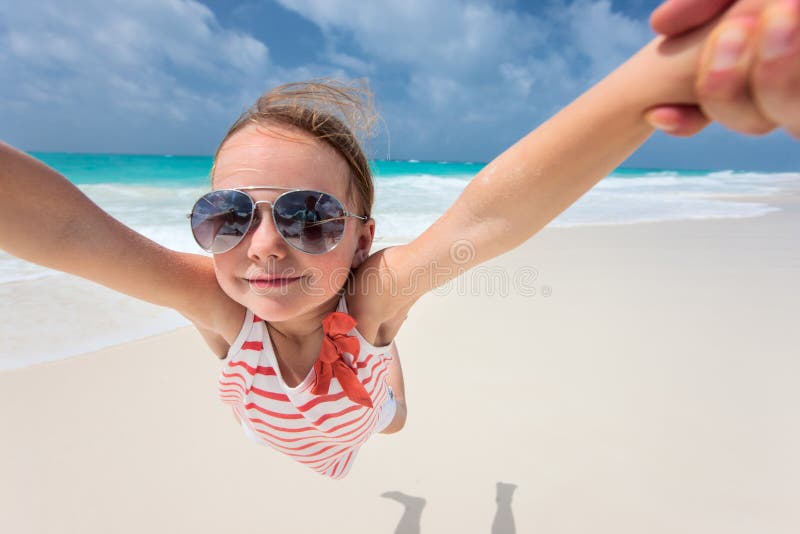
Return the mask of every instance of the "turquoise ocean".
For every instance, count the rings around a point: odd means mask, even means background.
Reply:
[[[172,310],[143,303],[84,280],[18,260],[0,250],[0,370],[17,368],[67,357],[173,330],[190,322]],[[796,189],[800,179],[799,173],[776,173],[620,168],[613,172],[548,226],[555,227],[621,224],[677,220],[758,217],[778,209],[767,204],[767,197],[787,189]],[[173,250],[202,253],[192,239],[186,217],[195,200],[210,189],[211,157],[36,153],[32,154],[63,174],[103,209],[138,232]],[[419,235],[450,206],[466,185],[485,165],[477,162],[374,161],[375,187],[376,248],[407,242]]]
[[[737,201],[737,197],[750,197],[775,193],[798,178],[798,173],[762,173],[754,172],[619,168],[603,180],[591,191],[549,225],[556,227],[617,224],[672,220],[757,217],[777,209],[764,203]],[[36,157],[62,173],[96,203],[119,220],[158,243],[176,250],[201,253],[191,236],[185,215],[199,196],[210,189],[209,173],[213,159],[204,156],[117,155],[99,154],[31,153]],[[486,164],[475,162],[411,161],[374,161],[376,196],[374,215],[376,222],[376,248],[406,242],[415,238],[448,208],[467,184]],[[0,252],[0,283],[52,275],[52,271],[25,263]]]

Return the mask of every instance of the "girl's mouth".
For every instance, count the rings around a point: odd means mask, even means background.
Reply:
[[[248,283],[252,288],[262,290],[272,288],[288,286],[298,281],[302,277],[278,277],[270,278],[248,279]]]

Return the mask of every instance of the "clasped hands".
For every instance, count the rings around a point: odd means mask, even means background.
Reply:
[[[710,35],[702,51],[695,88],[699,106],[665,105],[650,108],[645,118],[656,128],[676,136],[688,136],[697,133],[712,121],[718,122],[730,129],[741,133],[759,135],[781,127],[794,138],[800,139],[800,0],[667,0],[652,13],[650,22],[655,31],[668,37],[676,36],[720,16],[720,22]]]

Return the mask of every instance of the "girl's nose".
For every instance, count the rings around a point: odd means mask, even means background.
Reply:
[[[289,246],[280,235],[275,227],[271,212],[271,206],[267,205],[262,205],[257,207],[258,211],[256,219],[249,231],[248,255],[251,260],[257,262],[266,262],[269,258],[276,259],[280,259],[287,255]]]

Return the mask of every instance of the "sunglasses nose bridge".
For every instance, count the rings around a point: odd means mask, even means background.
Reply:
[[[270,241],[276,237],[283,242],[283,238],[274,222],[274,219],[272,215],[274,207],[274,201],[264,200],[260,200],[258,201],[253,201],[253,223],[250,228],[250,232],[258,232],[263,233],[265,230],[262,226],[264,226],[265,219],[267,220],[266,224],[269,228],[265,229],[271,236],[267,238]],[[259,204],[266,204],[270,207],[264,210],[266,213],[259,212]],[[260,236],[259,240],[263,240],[265,238]]]
[[[250,230],[254,230],[261,225],[265,218],[271,221],[273,220],[272,213],[274,209],[274,202],[267,200],[260,200],[258,201],[252,200],[253,208],[253,223]],[[259,207],[260,204],[265,204],[269,206],[265,213],[260,212]]]
[[[266,204],[270,206],[270,211],[275,208],[274,207],[274,203],[273,201],[265,200],[261,200],[257,201],[253,201],[253,208],[254,212],[259,210],[258,209],[259,204]]]

